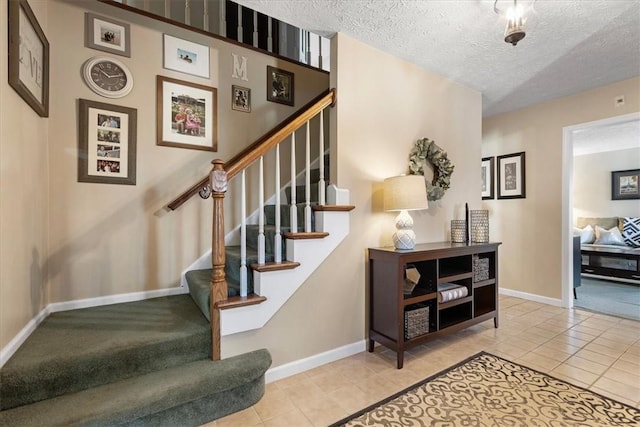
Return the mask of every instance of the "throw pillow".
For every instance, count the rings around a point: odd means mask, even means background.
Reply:
[[[588,225],[583,228],[574,227],[574,232],[576,235],[580,235],[580,243],[583,244],[590,244],[594,242],[595,238],[595,234],[594,229],[590,226],[592,225]]]
[[[596,239],[594,243],[604,245],[615,245],[626,246],[618,227],[613,227],[607,230],[597,225],[595,228]]]
[[[623,217],[623,231],[622,236],[625,243],[631,246],[636,247],[640,247],[640,217]]]

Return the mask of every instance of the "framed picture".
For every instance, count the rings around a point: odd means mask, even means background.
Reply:
[[[136,143],[137,109],[130,108],[82,99],[79,99],[79,145],[78,168],[78,182],[136,185]]]
[[[290,72],[276,68],[271,66],[267,66],[267,100],[273,102],[279,103],[292,106],[294,105],[294,74]]]
[[[212,151],[217,151],[217,88],[157,75],[157,145]]]
[[[617,200],[640,199],[640,184],[639,180],[640,176],[640,169],[631,169],[633,170],[616,171],[612,171],[612,200]]]
[[[497,156],[497,163],[498,199],[526,198],[525,161],[525,153],[521,152],[507,155]]]
[[[210,78],[210,64],[209,47],[164,34],[164,53],[163,68],[181,72],[205,78]]]
[[[249,113],[251,110],[251,89],[235,85],[232,85],[232,109],[235,110]]]
[[[9,0],[8,5],[8,29],[9,35],[8,58],[8,82],[33,110],[41,117],[48,117],[49,109],[49,43],[32,10],[26,0]]]
[[[127,57],[131,57],[130,29],[130,25],[107,17],[100,16],[87,12],[85,15],[85,45],[86,47],[102,51]]]
[[[485,200],[490,199],[494,199],[494,185],[495,187],[494,178],[494,157],[489,157],[485,158],[482,158],[481,170],[482,186],[481,190],[482,192],[482,199]]]

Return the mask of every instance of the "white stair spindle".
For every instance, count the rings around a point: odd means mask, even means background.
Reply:
[[[144,10],[146,11],[150,11],[150,0],[144,0],[143,5]]]
[[[203,3],[203,30],[209,32],[209,8],[208,1],[206,0]]]
[[[290,231],[295,233],[297,230],[297,217],[296,194],[296,173],[295,138],[295,130],[291,135],[291,171],[290,186],[291,190],[290,213]]]
[[[272,26],[272,18],[268,16],[268,30],[267,45],[267,49],[269,52],[273,52],[273,45]]]
[[[226,1],[221,1],[220,0],[218,9],[219,28],[219,32],[220,36],[225,37],[226,37],[227,33],[226,28]]]
[[[253,46],[257,48],[259,44],[258,29],[258,12],[254,10],[253,15],[253,21],[254,26],[253,37]]]
[[[262,155],[259,160],[259,186],[258,190],[259,196],[259,219],[258,242],[258,265],[265,265],[265,246],[264,223],[264,161]]]
[[[305,218],[305,232],[311,232],[311,214],[310,199],[311,195],[310,178],[310,122],[311,121],[307,120],[306,125],[306,134],[305,157],[305,208],[304,212]]]
[[[186,25],[190,25],[190,0],[185,0],[184,20],[184,22]]]
[[[238,4],[237,8],[238,8],[238,16],[237,37],[237,41],[241,43],[243,42],[243,29],[242,24],[243,26],[242,17],[242,6]]]
[[[326,202],[325,191],[324,166],[324,130],[323,115],[324,109],[320,113],[320,120],[319,127],[320,125],[319,136],[319,172],[318,191],[319,205],[325,205]]]
[[[275,170],[275,194],[276,198],[275,203],[275,225],[274,248],[274,260],[277,264],[282,262],[282,243],[281,226],[280,207],[281,203],[280,196],[280,154],[279,143],[276,147],[276,151],[275,155],[276,159]]]
[[[240,297],[247,297],[247,280],[246,251],[246,183],[245,170],[243,170],[241,176],[241,207],[240,248]]]
[[[165,8],[165,13],[164,11],[165,17],[166,18],[171,18],[171,0],[165,0],[164,4]]]

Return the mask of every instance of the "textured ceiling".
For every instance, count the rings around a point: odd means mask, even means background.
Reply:
[[[484,0],[236,0],[238,3],[293,25],[327,37],[340,32],[482,92],[483,96],[483,113],[486,117],[640,75],[640,0],[538,0],[528,17],[525,38],[515,47],[503,41],[505,20],[493,11],[494,1]],[[498,0],[498,7],[505,9],[512,1]]]
[[[640,121],[634,120],[628,122],[620,123],[613,125],[593,127],[577,130],[573,135],[573,152],[575,156],[635,148],[640,148]],[[638,158],[638,164],[640,164],[640,158]]]

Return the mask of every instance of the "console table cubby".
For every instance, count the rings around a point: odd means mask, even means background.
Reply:
[[[494,319],[494,327],[498,327],[498,242],[464,244],[444,242],[419,244],[412,250],[397,250],[393,247],[369,248],[369,328],[368,351],[373,352],[375,341],[395,351],[397,355],[397,368],[402,369],[405,350],[489,319]],[[466,288],[466,296],[446,302],[438,302],[438,284],[452,283]],[[415,268],[421,277],[410,292],[404,288],[407,268]],[[488,275],[485,269],[482,275],[474,270],[474,265],[488,266]],[[415,322],[417,317],[420,323],[405,325],[406,321]],[[406,313],[421,314],[422,319],[415,315],[406,316]]]

